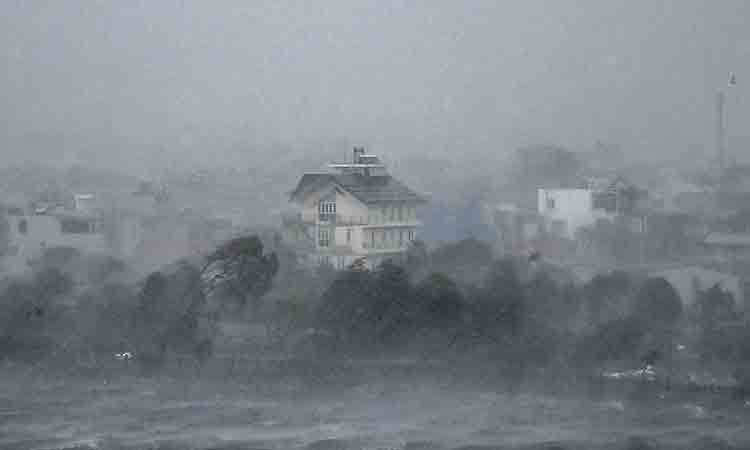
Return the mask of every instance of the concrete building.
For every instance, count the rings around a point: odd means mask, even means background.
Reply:
[[[598,218],[606,218],[607,214],[597,214],[593,207],[593,191],[589,189],[538,189],[538,211],[544,218],[549,231],[553,234],[573,239],[577,230],[582,227],[593,225]]]
[[[583,182],[581,188],[553,189],[539,189],[537,201],[538,213],[544,218],[548,231],[555,235],[572,239],[580,228],[594,225],[600,219],[613,220],[618,217],[640,218],[638,211],[641,200],[646,194],[627,182],[619,176],[614,178],[589,178]],[[645,228],[645,220],[642,225],[634,228]]]
[[[289,242],[307,262],[314,265],[327,263],[341,269],[364,257],[370,267],[375,266],[385,259],[401,256],[417,237],[421,226],[416,210],[425,199],[389,175],[385,167],[375,155],[366,155],[363,148],[354,148],[352,161],[347,163],[330,164],[326,173],[304,173],[290,197],[297,210],[283,218],[285,241]]]
[[[51,209],[29,211],[19,208],[15,208],[6,213],[9,227],[8,240],[9,244],[7,254],[3,261],[4,268],[9,271],[16,272],[25,270],[29,261],[40,254],[45,248],[60,247],[71,247],[87,253],[103,253],[111,251],[109,246],[101,217],[97,215],[75,210]]]

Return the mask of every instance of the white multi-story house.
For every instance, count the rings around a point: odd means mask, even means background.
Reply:
[[[284,222],[285,238],[311,264],[329,263],[337,268],[344,268],[364,257],[369,266],[375,266],[385,259],[402,256],[417,237],[421,224],[417,215],[417,208],[425,199],[391,176],[376,156],[364,154],[364,148],[354,148],[352,163],[330,164],[326,172],[304,174],[289,197],[298,210],[286,216]]]
[[[554,234],[573,239],[577,230],[583,227],[594,225],[600,219],[612,220],[625,217],[636,219],[633,226],[639,231],[646,225],[637,213],[638,203],[644,196],[644,192],[639,190],[622,179],[618,177],[612,180],[606,179],[589,179],[579,188],[549,189],[538,189],[538,212],[544,219],[549,230]]]

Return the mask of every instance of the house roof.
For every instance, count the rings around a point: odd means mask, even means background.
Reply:
[[[750,233],[713,232],[711,232],[704,238],[703,242],[705,245],[709,245],[731,247],[750,247]]]
[[[301,178],[296,187],[289,197],[293,200],[298,199],[327,186],[331,184],[336,185],[366,204],[400,201],[415,202],[426,202],[424,198],[391,176],[387,175],[373,175],[318,173],[306,173]]]

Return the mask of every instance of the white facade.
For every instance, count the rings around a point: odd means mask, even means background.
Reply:
[[[294,239],[309,239],[313,245],[312,264],[328,263],[339,269],[347,267],[363,256],[367,258],[369,264],[375,265],[382,259],[403,253],[416,238],[421,224],[417,219],[416,205],[405,202],[382,203],[375,205],[366,205],[350,194],[340,189],[328,187],[321,191],[313,193],[304,200],[300,214],[302,229]]]
[[[12,271],[24,271],[29,261],[41,253],[45,248],[60,247],[72,247],[87,253],[92,252],[109,252],[109,246],[99,220],[91,218],[75,217],[69,217],[61,215],[33,214],[25,215],[8,215],[9,229],[9,239],[10,247],[9,252],[3,263],[6,269]]]
[[[553,233],[573,239],[577,230],[582,227],[593,225],[598,219],[610,217],[604,212],[593,208],[593,197],[594,191],[589,189],[538,189],[538,213],[544,217],[548,227]]]
[[[403,255],[417,236],[421,224],[417,218],[417,204],[424,202],[421,198],[390,177],[374,155],[365,155],[361,149],[355,149],[353,164],[334,164],[330,167],[340,172],[327,174],[306,174],[299,185],[306,186],[304,181],[310,177],[323,181],[311,190],[303,190],[303,194],[291,196],[301,209],[285,222],[285,240],[293,243],[299,254],[305,255],[312,264],[329,264],[338,269],[343,269],[364,256],[369,266],[375,266],[383,260]],[[346,183],[340,184],[336,176],[342,176]]]

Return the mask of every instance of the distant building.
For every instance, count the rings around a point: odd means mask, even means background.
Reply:
[[[603,219],[612,220],[617,217],[637,217],[640,199],[644,196],[644,192],[629,184],[620,177],[612,179],[599,179],[589,178],[582,183],[580,188],[552,189],[539,189],[537,202],[538,212],[544,219],[548,231],[555,235],[572,239],[580,228],[593,225],[599,220]]]
[[[485,205],[482,211],[482,219],[495,233],[494,239],[497,251],[504,253],[512,253],[517,254],[530,248],[533,241],[539,237],[543,225],[540,215],[534,210],[527,210],[510,203],[503,203],[495,205]]]
[[[425,199],[391,176],[376,155],[365,154],[363,148],[354,148],[352,161],[347,163],[329,164],[327,173],[304,173],[289,198],[299,209],[283,218],[284,237],[309,264],[330,264],[340,270],[365,257],[369,266],[373,266],[385,259],[401,256],[417,237],[422,223],[417,218],[417,208]]]
[[[27,263],[47,248],[58,247],[71,247],[89,253],[110,252],[101,217],[97,215],[71,210],[62,210],[26,211],[22,209],[15,209],[10,213],[6,213],[9,224],[9,247],[3,264],[8,270],[15,271],[25,270]]]

